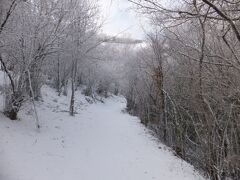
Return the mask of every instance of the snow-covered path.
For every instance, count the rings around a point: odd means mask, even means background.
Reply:
[[[6,119],[0,114],[0,180],[150,180],[154,179],[159,180],[197,180],[203,178],[196,173],[190,165],[172,155],[165,146],[158,143],[155,140],[139,122],[137,118],[121,112],[125,105],[124,99],[115,97],[107,100],[105,104],[100,103],[90,105],[82,110],[74,117],[69,117],[68,113],[59,111],[56,113],[59,107],[52,108],[53,103],[59,103],[63,105],[65,100],[58,102],[53,101],[49,98],[47,102],[50,108],[39,108],[39,112],[42,123],[42,128],[40,133],[35,132],[31,119],[13,122]]]

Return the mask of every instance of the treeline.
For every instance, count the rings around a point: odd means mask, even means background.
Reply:
[[[169,6],[156,0],[128,0],[135,5],[138,12],[146,16],[151,20],[153,27],[152,33],[147,34],[148,41],[146,46],[139,50],[133,61],[125,65],[128,70],[127,76],[129,81],[125,86],[125,94],[127,98],[127,108],[129,112],[140,117],[142,123],[154,130],[160,139],[175,150],[176,154],[191,163],[197,168],[203,170],[211,179],[216,180],[231,178],[236,180],[240,178],[240,64],[240,23],[239,19],[240,3],[238,0],[220,0],[216,1],[210,0],[199,0],[175,1]]]
[[[114,91],[115,85],[115,79],[109,72],[108,68],[106,68],[105,61],[111,59],[110,53],[112,46],[105,43],[112,38],[103,38],[100,32],[103,22],[100,15],[97,2],[89,0],[33,0],[29,1],[23,0],[0,0],[0,59],[1,69],[4,73],[6,77],[5,87],[1,87],[1,93],[4,94],[5,102],[4,114],[8,117],[13,120],[17,119],[17,115],[23,103],[30,100],[34,106],[34,101],[41,99],[41,88],[45,83],[57,89],[58,95],[67,95],[69,88],[71,91],[71,100],[69,103],[69,113],[74,116],[75,110],[74,104],[75,96],[75,92],[82,84],[85,88],[84,91],[85,95],[92,96],[94,99],[96,93],[106,96],[110,88]]]

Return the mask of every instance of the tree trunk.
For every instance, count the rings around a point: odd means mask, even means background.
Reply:
[[[7,96],[5,101],[6,101],[5,105],[4,114],[6,116],[12,120],[17,120],[17,115],[21,106],[21,104],[23,100],[23,99],[19,94],[18,96],[15,92],[15,94],[8,96]]]
[[[57,88],[58,96],[62,95],[61,94],[61,85],[60,72],[60,61],[59,56],[58,54],[57,65]]]
[[[74,116],[74,100],[75,96],[74,98],[75,94],[74,82],[75,84],[73,77],[72,79],[71,92],[72,92],[71,96],[70,105],[70,115],[73,116]]]
[[[74,116],[74,111],[75,95],[75,83],[76,79],[77,67],[77,60],[73,60],[72,67],[72,82],[71,89],[72,95],[71,93],[70,108],[70,115],[73,116]]]

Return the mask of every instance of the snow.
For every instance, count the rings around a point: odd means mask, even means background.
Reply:
[[[156,141],[140,123],[138,118],[134,117],[122,112],[122,110],[126,105],[125,99],[121,97],[112,97],[106,100],[105,103],[97,103],[89,104],[80,92],[76,93],[77,99],[77,114],[73,118],[67,113],[69,98],[63,96],[59,98],[51,88],[45,86],[43,89],[43,97],[44,101],[37,104],[38,112],[41,123],[41,129],[38,133],[34,127],[34,120],[32,111],[27,107],[21,110],[20,116],[20,121],[10,121],[0,114],[0,180],[106,180],[150,180],[154,179],[159,180],[203,180],[204,178],[195,171],[191,165],[173,155],[171,151],[165,146]]]

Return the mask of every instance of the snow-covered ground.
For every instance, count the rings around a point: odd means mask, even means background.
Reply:
[[[74,117],[70,117],[66,110],[68,109],[69,97],[57,97],[55,92],[47,87],[43,87],[43,94],[44,101],[38,104],[38,112],[41,123],[41,132],[35,130],[32,112],[24,108],[19,115],[21,121],[10,121],[0,114],[0,180],[150,180],[154,179],[159,180],[203,180],[204,178],[194,171],[193,167],[175,156],[163,145],[156,141],[140,123],[137,118],[121,112],[125,105],[125,99],[118,97],[109,98],[105,103],[88,104],[84,96],[79,93],[77,95],[77,102],[78,114]]]

